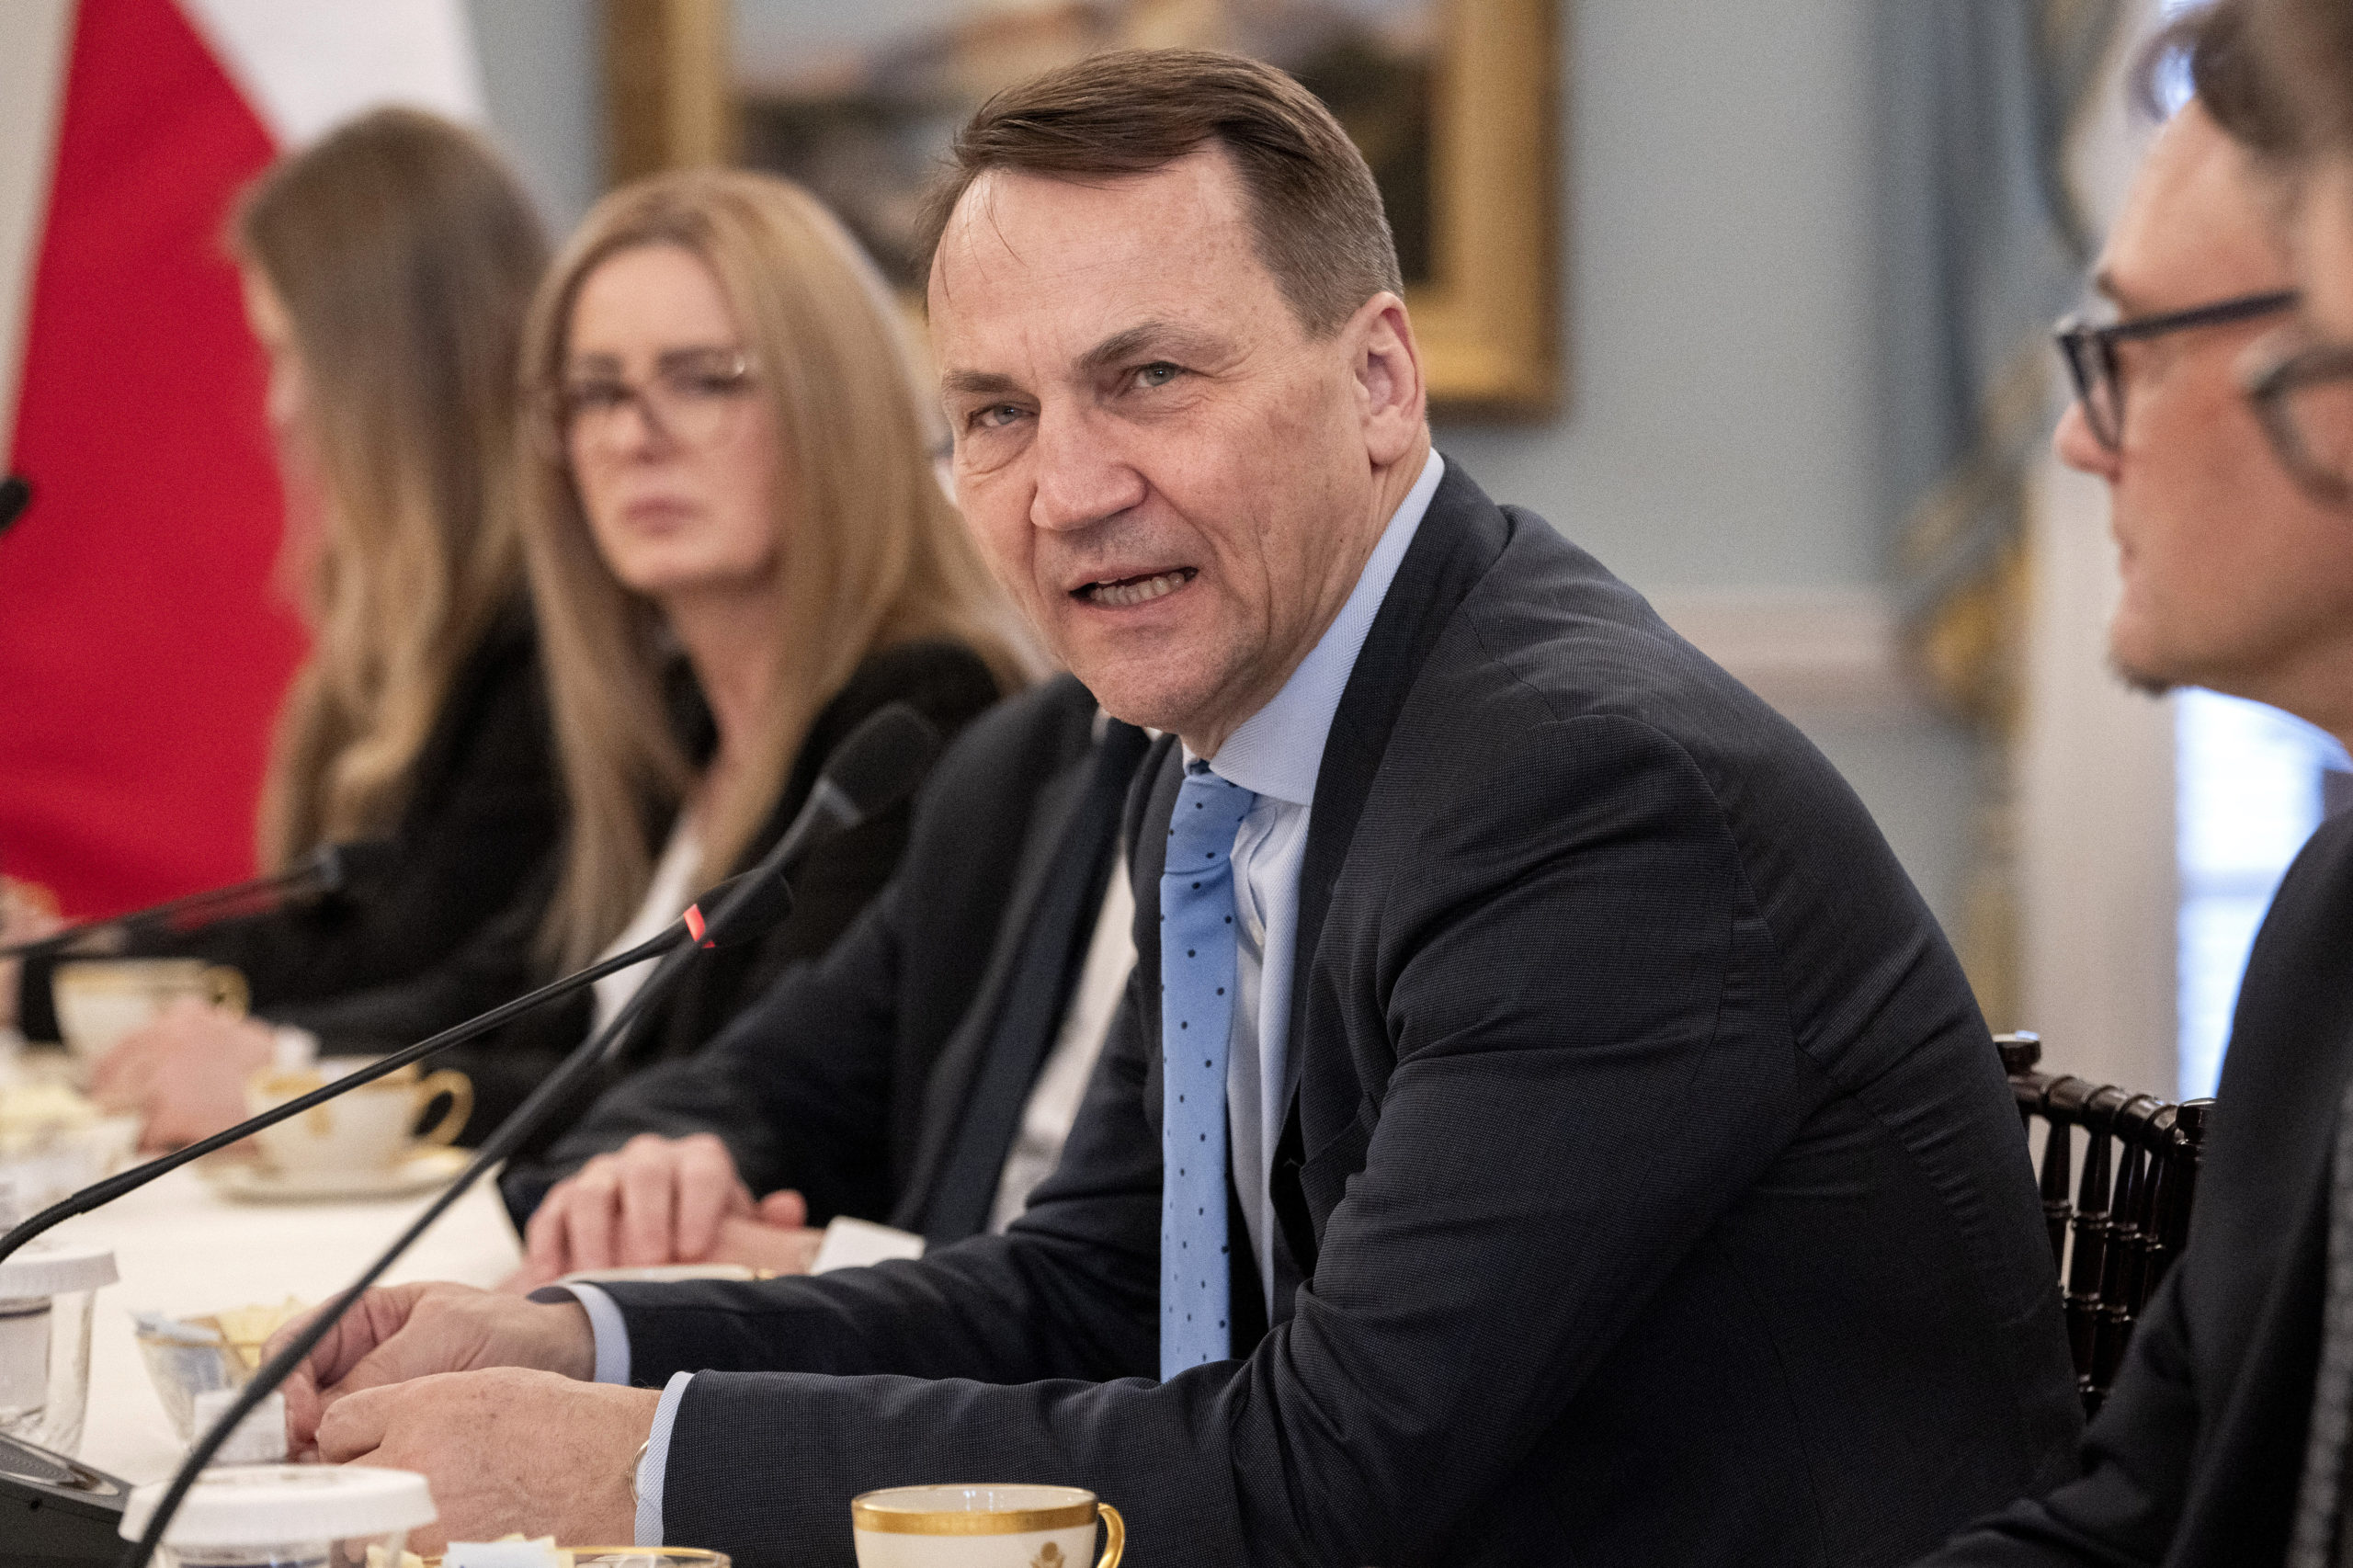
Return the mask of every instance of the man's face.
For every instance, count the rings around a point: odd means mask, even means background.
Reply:
[[[2063,460],[2108,481],[2124,591],[2109,630],[2111,657],[2128,677],[2153,687],[2188,683],[2294,706],[2302,671],[2317,650],[2353,631],[2353,537],[2343,519],[2304,495],[2275,459],[2241,387],[2238,369],[2252,343],[2279,323],[2268,318],[2200,327],[2118,347],[2125,407],[2120,452],[2097,443],[2076,405],[2062,419],[2055,443]],[[2099,286],[2127,320],[2290,287],[2290,274],[2263,175],[2194,102],[2162,131],[2136,178],[2100,267]]]
[[[993,569],[1054,652],[1119,718],[1176,732],[1205,755],[1276,693],[1344,604],[1366,556],[1427,451],[1420,381],[1402,305],[1381,294],[1321,340],[1305,333],[1255,251],[1242,188],[1224,153],[1204,151],[1150,174],[1081,183],[996,171],[974,182],[948,224],[929,278],[929,312],[954,450],[957,497]]]

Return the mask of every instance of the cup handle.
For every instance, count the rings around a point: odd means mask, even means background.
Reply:
[[[1123,1519],[1119,1511],[1108,1503],[1098,1501],[1098,1510],[1105,1530],[1106,1548],[1096,1568],[1117,1568],[1123,1554],[1125,1534]]]
[[[240,970],[223,964],[206,968],[201,977],[210,1005],[241,1017],[247,1013],[250,1004],[250,989],[246,979]]]
[[[474,1092],[469,1076],[456,1069],[441,1069],[423,1078],[415,1086],[415,1105],[420,1111],[435,1098],[446,1094],[451,1102],[449,1109],[432,1128],[418,1135],[418,1142],[430,1146],[450,1143],[465,1127],[473,1108]]]

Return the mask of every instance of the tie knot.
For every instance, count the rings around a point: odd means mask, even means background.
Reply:
[[[1255,803],[1256,794],[1211,772],[1205,764],[1196,764],[1188,768],[1172,818],[1165,874],[1173,876],[1219,865],[1230,857],[1236,831]]]

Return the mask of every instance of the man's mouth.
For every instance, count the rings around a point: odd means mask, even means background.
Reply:
[[[1197,575],[1196,568],[1183,567],[1148,575],[1100,580],[1084,585],[1072,593],[1083,602],[1105,608],[1128,608],[1163,597],[1186,585]]]

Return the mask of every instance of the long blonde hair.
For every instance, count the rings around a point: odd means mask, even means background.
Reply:
[[[1035,668],[1027,641],[966,535],[932,465],[941,417],[921,392],[905,334],[880,275],[836,219],[800,186],[740,170],[699,169],[660,174],[608,195],[588,215],[551,271],[532,307],[522,364],[543,405],[562,384],[573,303],[585,278],[608,257],[644,245],[676,245],[703,261],[730,303],[778,424],[778,536],[790,541],[780,585],[782,628],[762,732],[744,752],[744,775],[701,824],[700,888],[730,871],[770,816],[815,716],[872,652],[904,642],[948,638],[971,646],[1010,691]],[[694,770],[665,717],[664,672],[669,654],[657,608],[620,584],[597,552],[556,434],[544,418],[526,465],[524,533],[572,818],[564,865],[544,935],[549,954],[568,965],[587,962],[631,917],[652,877],[647,822],[683,801]]]
[[[412,770],[461,666],[501,610],[522,593],[514,450],[519,404],[514,372],[524,312],[549,256],[546,239],[527,197],[495,154],[472,132],[424,112],[392,108],[369,114],[270,168],[245,192],[233,218],[228,243],[239,262],[263,278],[286,309],[307,389],[301,442],[321,483],[324,528],[312,540],[290,524],[289,551],[314,642],[281,708],[260,814],[258,846],[264,865],[278,869],[323,842],[384,832],[404,806]]]

